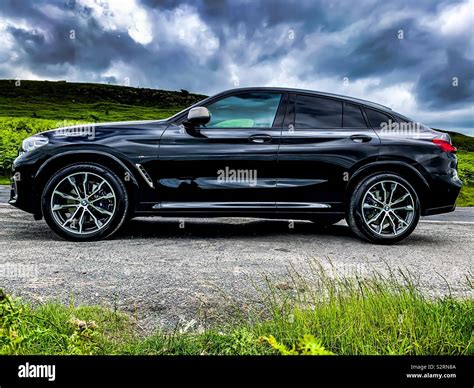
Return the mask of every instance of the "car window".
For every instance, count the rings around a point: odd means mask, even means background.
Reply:
[[[354,104],[348,103],[344,103],[343,122],[343,127],[350,128],[363,128],[368,127],[366,123],[361,110],[359,106]]]
[[[298,95],[296,100],[295,115],[295,127],[303,129],[306,128],[337,128],[342,126],[342,102],[335,100],[312,96]]]
[[[242,93],[224,98],[206,106],[211,113],[211,121],[205,126],[209,128],[251,128],[264,127],[268,128],[272,127],[281,97],[281,93],[255,92],[250,92],[246,93]]]
[[[415,121],[411,119],[406,117],[399,114],[395,115],[394,114],[395,119],[400,123],[410,123]]]
[[[382,127],[382,124],[388,125],[393,122],[393,120],[390,116],[380,112],[367,108],[365,108],[367,116],[369,120],[370,124],[373,128],[378,128]]]

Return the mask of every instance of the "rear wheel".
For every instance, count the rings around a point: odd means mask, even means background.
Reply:
[[[124,222],[129,207],[127,192],[124,185],[114,173],[105,167],[93,164],[75,164],[62,169],[50,179],[43,190],[42,199],[42,210],[46,221],[54,232],[67,239],[77,241],[89,241],[102,239],[112,235]]]
[[[420,206],[417,193],[410,183],[399,175],[385,173],[370,176],[360,182],[353,191],[346,217],[348,224],[357,235],[371,242],[383,244],[391,244],[402,240],[411,234],[419,221],[420,213]]]

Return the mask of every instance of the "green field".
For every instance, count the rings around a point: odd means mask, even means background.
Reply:
[[[0,116],[48,119],[53,120],[76,120],[88,122],[98,122],[154,119],[167,117],[184,108],[201,100],[207,96],[192,94],[186,91],[170,91],[109,85],[42,81],[21,81],[20,86],[15,86],[15,81],[0,80]]]
[[[0,80],[0,184],[8,184],[8,176],[12,163],[16,156],[22,140],[32,134],[54,128],[80,123],[156,119],[165,118],[204,98],[204,95],[191,94],[184,90],[179,92],[108,85],[41,81],[22,81],[19,87],[11,80]],[[457,202],[457,206],[474,206],[474,138],[454,132],[448,132],[459,151],[459,174],[465,185]]]
[[[347,355],[474,355],[474,301],[470,299],[455,299],[451,297],[428,299],[420,293],[409,275],[402,273],[403,282],[376,274],[369,278],[347,277],[328,273],[315,267],[311,282],[303,280],[300,275],[292,273],[285,290],[268,280],[262,288],[255,288],[255,295],[262,302],[254,306],[239,307],[235,304],[225,313],[224,324],[210,324],[200,330],[188,330],[183,326],[176,327],[174,331],[158,331],[154,333],[144,333],[133,316],[102,306],[77,306],[51,302],[33,305],[0,293],[0,354],[18,355],[41,354],[121,354],[162,355],[265,355],[272,354],[295,355],[301,354],[316,355],[326,354]],[[224,296],[232,306],[231,296]]]

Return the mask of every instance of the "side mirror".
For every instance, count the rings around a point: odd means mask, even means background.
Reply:
[[[187,120],[187,122],[193,126],[198,126],[206,124],[210,121],[211,116],[209,110],[205,107],[196,107],[191,109],[188,113]]]

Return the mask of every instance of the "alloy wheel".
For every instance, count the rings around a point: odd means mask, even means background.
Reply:
[[[415,217],[415,204],[413,196],[407,188],[399,182],[388,180],[383,180],[372,185],[367,191],[363,198],[361,207],[364,222],[369,229],[378,235],[385,237],[394,237],[399,235],[409,228]]]
[[[117,204],[116,195],[112,187],[107,180],[94,173],[88,172],[78,172],[69,175],[62,179],[56,186],[52,193],[50,205],[53,218],[60,227],[71,233],[82,235],[94,233],[104,228],[112,219],[116,211]]]

